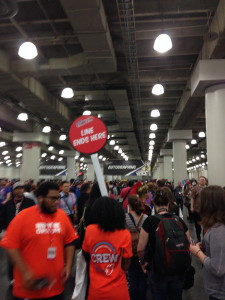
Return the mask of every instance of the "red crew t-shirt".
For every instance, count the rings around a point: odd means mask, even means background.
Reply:
[[[1,246],[7,249],[17,249],[21,252],[22,257],[26,264],[37,279],[44,277],[48,278],[51,282],[50,286],[37,291],[31,291],[25,288],[23,284],[23,280],[20,272],[14,267],[14,276],[13,295],[22,298],[46,298],[63,293],[64,287],[62,280],[61,273],[64,267],[64,246],[72,242],[78,237],[68,217],[61,209],[57,209],[57,212],[52,214],[42,214],[38,206],[34,206],[24,210],[17,215],[11,222],[1,242]],[[55,258],[51,259],[47,258],[49,247],[55,248]]]
[[[129,296],[125,272],[121,267],[121,258],[129,258],[132,256],[131,237],[129,230],[117,230],[113,232],[105,232],[99,229],[98,225],[89,225],[86,230],[84,242],[82,247],[84,251],[89,253],[91,257],[89,273],[90,273],[90,283],[88,296],[88,300],[104,299],[111,300],[130,300]]]

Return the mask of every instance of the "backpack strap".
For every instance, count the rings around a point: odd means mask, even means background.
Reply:
[[[139,230],[139,226],[143,218],[144,214],[141,214],[141,215],[137,223],[138,224],[136,224],[134,219],[131,213],[128,213],[129,216],[133,223],[135,227],[137,232],[141,231]]]
[[[123,198],[123,200],[121,204],[123,205],[124,202],[126,198],[129,194],[130,193],[132,188],[131,187]]]

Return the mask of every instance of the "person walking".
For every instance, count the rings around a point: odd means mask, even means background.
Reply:
[[[84,240],[82,247],[83,251],[88,255],[90,260],[89,273],[90,281],[87,300],[105,299],[110,300],[130,300],[129,295],[125,271],[128,270],[132,253],[130,232],[125,227],[125,215],[121,206],[116,200],[108,197],[99,197],[93,204],[92,208],[93,224],[87,227]]]
[[[13,294],[16,300],[21,300],[26,298],[33,299],[63,300],[64,283],[69,278],[73,261],[74,251],[74,243],[78,236],[65,212],[57,208],[60,199],[59,188],[55,183],[47,182],[39,186],[37,191],[38,205],[26,209],[22,211],[11,221],[1,242],[1,246],[6,249],[9,256],[14,266],[14,273]]]

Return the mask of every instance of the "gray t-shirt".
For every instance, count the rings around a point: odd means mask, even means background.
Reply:
[[[215,226],[209,229],[205,235],[203,242],[203,246],[206,257],[203,262],[204,280],[205,288],[208,295],[213,296],[219,299],[225,299],[225,225],[219,224],[219,226]]]

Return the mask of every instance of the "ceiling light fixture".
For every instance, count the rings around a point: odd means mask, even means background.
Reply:
[[[74,92],[72,88],[66,87],[68,88],[64,88],[61,93],[61,97],[67,99],[69,99],[73,97],[74,96]]]
[[[83,115],[91,115],[91,111],[87,110],[83,112]]]
[[[158,129],[157,124],[151,124],[150,126],[150,130],[155,131]]]
[[[52,160],[54,160],[56,156],[54,155],[53,155],[49,158]]]
[[[27,121],[28,120],[28,116],[27,113],[20,113],[17,117],[18,120],[23,121]]]
[[[121,148],[118,150],[119,155],[120,154],[123,152]]]
[[[155,133],[150,133],[149,138],[152,139],[156,138],[156,137]]]
[[[149,145],[155,145],[155,141],[154,140],[150,140]]]
[[[21,145],[20,147],[19,145],[15,150],[18,152],[20,152],[22,149]]]
[[[28,60],[31,59],[35,58],[38,54],[37,48],[36,47],[33,43],[29,42],[26,42],[24,43],[19,47],[18,54],[21,58],[28,59]]]
[[[64,150],[60,150],[59,153],[61,156],[64,152]]]
[[[66,140],[67,136],[65,134],[61,134],[63,135],[60,135],[59,140]]]
[[[159,117],[160,115],[160,113],[158,109],[155,109],[151,111],[151,117]]]
[[[205,136],[205,132],[199,132],[199,136],[200,138],[204,138]]]
[[[185,147],[187,150],[191,148],[190,147],[187,143],[187,145],[185,145]]]
[[[104,157],[101,155],[100,154],[99,159],[102,159]]]
[[[160,95],[164,94],[164,88],[162,84],[155,84],[152,89],[152,94],[157,95],[157,96]]]
[[[0,147],[3,147],[7,144],[5,142],[1,141],[0,143]]]
[[[154,148],[153,144],[152,146],[151,144],[149,147],[149,150],[153,150]]]
[[[114,148],[114,150],[119,150],[119,146],[117,144]]]
[[[42,158],[43,156],[43,158],[47,156],[47,153],[43,153],[41,156]]]
[[[49,151],[53,151],[54,147],[53,146],[49,146],[48,149]]]
[[[109,145],[115,145],[115,140],[110,140],[109,143]]]
[[[59,156],[58,161],[62,161],[63,159],[64,158],[60,157]]]
[[[197,141],[194,139],[192,139],[191,142],[191,144],[197,144]]]
[[[43,133],[47,133],[51,132],[51,127],[49,126],[45,126],[42,130]]]
[[[2,152],[2,155],[7,155],[8,153],[8,151],[6,150]]]
[[[167,34],[160,34],[155,40],[153,47],[155,51],[159,52],[160,53],[164,53],[168,51],[172,48],[172,41],[169,35]]]

